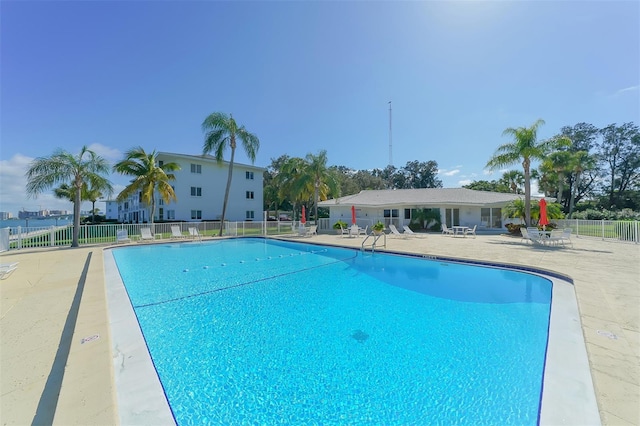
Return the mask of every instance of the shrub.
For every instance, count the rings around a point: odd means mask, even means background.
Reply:
[[[342,226],[342,228],[347,228],[348,224],[341,220],[339,220],[333,225],[333,229],[339,230]]]

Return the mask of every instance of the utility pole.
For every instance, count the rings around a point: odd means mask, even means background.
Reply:
[[[391,101],[388,102],[389,106],[389,166],[393,166],[392,155],[392,114]]]

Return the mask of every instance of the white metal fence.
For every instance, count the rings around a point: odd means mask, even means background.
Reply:
[[[640,222],[636,221],[589,220],[568,219],[553,221],[557,224],[559,228],[571,228],[574,235],[581,237],[587,237],[598,238],[604,240],[618,241],[635,243],[636,244],[640,243]]]
[[[219,236],[220,222],[177,222],[175,223],[135,224],[116,224],[80,225],[79,245],[96,244],[107,244],[116,242],[116,235],[118,230],[125,229],[132,240],[140,239],[142,228],[152,228],[151,233],[169,241],[172,237],[171,226],[179,226],[183,236],[189,236],[189,227],[196,227],[201,236]],[[70,246],[72,241],[73,225],[37,227],[19,227],[3,228],[9,235],[7,249],[12,250],[26,248],[64,246]],[[252,236],[289,234],[297,231],[298,222],[292,221],[254,221],[250,222],[225,222],[223,236]]]

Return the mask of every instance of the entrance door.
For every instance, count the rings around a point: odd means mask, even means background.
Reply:
[[[460,225],[459,216],[459,209],[456,208],[454,209],[447,208],[445,214],[445,222],[447,227],[458,226]]]

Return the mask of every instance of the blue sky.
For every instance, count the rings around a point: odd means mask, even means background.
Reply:
[[[300,156],[326,149],[330,163],[358,169],[384,168],[389,162],[389,100],[393,109],[393,164],[399,168],[409,161],[437,161],[445,187],[458,187],[473,180],[500,178],[500,170],[488,175],[484,167],[498,145],[510,141],[500,135],[505,128],[531,125],[539,117],[546,121],[538,137],[546,138],[558,133],[562,126],[585,122],[598,126],[640,120],[640,4],[636,2],[531,1],[405,2],[309,2],[47,1],[1,1],[0,6],[1,31],[0,212],[72,207],[46,193],[34,200],[24,196],[24,173],[32,158],[49,155],[58,147],[76,154],[85,143],[114,163],[127,149],[140,145],[149,150],[201,154],[203,141],[201,123],[210,112],[227,112],[261,139],[256,165],[265,167],[281,155]],[[127,180],[114,174],[113,181],[120,190]],[[246,156],[239,151],[236,161],[247,162]]]

